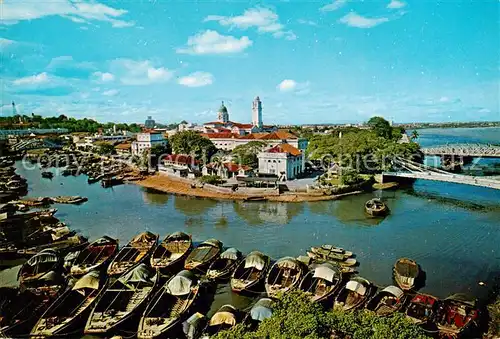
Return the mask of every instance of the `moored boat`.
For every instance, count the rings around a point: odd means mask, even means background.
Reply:
[[[63,262],[61,257],[52,249],[45,249],[31,257],[21,268],[18,273],[18,279],[22,288],[30,290],[34,294],[39,295],[47,295],[52,297],[56,296],[65,284],[65,280],[63,276]]]
[[[87,334],[104,334],[115,333],[121,326],[130,325],[125,323],[135,316],[140,314],[151,298],[158,280],[158,274],[144,264],[140,264],[130,271],[119,278],[101,293],[88,319],[84,332]]]
[[[334,302],[334,307],[342,309],[344,311],[349,311],[361,308],[369,299],[376,290],[375,286],[365,279],[361,277],[354,277],[347,282],[347,283],[340,291]]]
[[[58,196],[51,199],[54,203],[69,204],[80,204],[89,200],[85,197],[77,196]]]
[[[415,287],[415,282],[420,273],[420,269],[418,265],[414,260],[406,258],[401,258],[396,261],[393,271],[394,275],[394,278],[399,287],[404,290],[409,290]]]
[[[261,298],[254,304],[249,312],[245,318],[244,322],[249,328],[254,330],[258,327],[260,323],[266,319],[271,317],[273,313],[273,300],[269,298]]]
[[[382,216],[386,216],[389,212],[389,209],[387,205],[381,200],[377,198],[373,198],[375,199],[368,200],[365,204],[365,212],[371,216],[376,217]]]
[[[270,258],[266,255],[258,251],[254,251],[247,255],[245,259],[239,263],[231,278],[231,287],[234,292],[258,292],[258,287],[264,280],[270,264]]]
[[[73,276],[81,276],[110,262],[118,250],[118,241],[107,236],[104,236],[91,243],[79,253],[70,270],[70,274]]]
[[[203,331],[200,339],[208,339],[213,336],[214,336],[221,331],[227,330],[233,327],[238,323],[241,322],[240,312],[232,305],[223,305],[210,319],[207,325]]]
[[[48,171],[43,171],[45,172],[41,172],[41,175],[43,178],[52,179],[54,175],[53,173]]]
[[[340,286],[342,279],[342,275],[338,267],[330,263],[324,263],[316,265],[312,265],[310,270],[305,275],[300,283],[299,288],[303,291],[311,294],[311,300],[315,302],[321,302],[325,301],[334,295]]]
[[[285,257],[280,259],[272,266],[267,275],[266,279],[265,288],[268,296],[273,297],[280,293],[284,293],[298,287],[304,275],[304,268],[303,264],[293,257]]]
[[[224,279],[229,278],[241,260],[242,256],[241,252],[234,248],[229,248],[220,255],[209,267],[206,274],[209,279]]]
[[[150,339],[162,337],[169,337],[167,333],[178,324],[187,318],[195,302],[200,295],[200,282],[192,271],[183,270],[168,280],[153,297],[147,306],[140,320],[137,333],[138,339]]]
[[[91,271],[78,280],[73,286],[52,303],[40,318],[31,331],[30,337],[38,337],[42,338],[55,336],[66,337],[69,333],[74,334],[81,330],[87,319],[97,299],[99,293],[103,287],[104,282],[98,271]]]
[[[450,337],[454,338],[464,334],[469,330],[476,326],[479,319],[479,311],[477,307],[475,299],[463,294],[455,294],[441,301],[436,314],[436,322],[438,326],[440,334],[446,337]]]
[[[108,275],[111,277],[121,275],[133,267],[145,261],[154,248],[157,242],[158,236],[150,232],[143,232],[136,236],[125,246],[121,249],[111,262],[107,270]]]
[[[421,326],[426,332],[430,332],[434,333],[437,332],[437,325],[433,322],[438,305],[439,301],[436,297],[429,295],[420,293],[413,296],[407,306],[405,313],[407,318],[414,323]]]
[[[406,299],[404,292],[398,287],[392,285],[385,288],[369,300],[365,308],[376,313],[377,316],[388,316],[396,312],[401,310],[403,306]]]
[[[327,258],[332,254],[338,254],[340,258],[346,259],[353,256],[353,252],[344,249],[333,245],[327,244],[323,245],[314,247],[311,247],[311,252],[319,255],[325,258]]]
[[[203,271],[220,255],[222,248],[222,244],[219,240],[215,239],[208,239],[197,246],[187,257],[184,264],[184,268],[188,270],[192,270]]]
[[[191,236],[182,232],[176,232],[169,235],[159,244],[151,255],[150,262],[151,267],[164,271],[178,264],[183,263],[193,248]]]

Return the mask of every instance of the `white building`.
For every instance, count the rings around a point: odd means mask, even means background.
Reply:
[[[258,95],[254,100],[252,104],[252,124],[260,129],[264,128],[263,127],[262,116],[262,103]]]
[[[131,147],[132,155],[140,155],[146,150],[158,145],[166,145],[167,141],[164,137],[163,133],[157,132],[150,132],[146,133],[138,133],[136,141],[133,142]]]
[[[268,174],[277,174],[280,180],[290,180],[295,178],[304,171],[304,153],[297,148],[287,143],[282,143],[258,154],[259,173]]]

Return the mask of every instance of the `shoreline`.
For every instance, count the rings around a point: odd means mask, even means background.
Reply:
[[[207,198],[217,200],[222,200],[245,201],[249,198],[255,197],[255,195],[236,193],[227,193],[217,192],[203,188],[192,188],[190,184],[179,180],[172,179],[165,175],[157,174],[147,177],[146,179],[132,182],[134,184],[166,193],[201,198]],[[355,191],[336,195],[316,195],[304,193],[285,193],[278,195],[259,195],[268,201],[279,202],[311,202],[320,201],[337,200],[343,197],[363,193],[363,191]]]

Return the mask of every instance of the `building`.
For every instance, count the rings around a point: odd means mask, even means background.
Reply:
[[[123,142],[125,143],[121,143],[115,146],[115,150],[118,155],[126,156],[131,154],[131,143],[129,142]]]
[[[199,163],[200,162],[188,155],[180,154],[173,154],[161,158],[159,163],[158,168],[159,173],[174,176],[188,178],[194,178],[199,176]]]
[[[150,149],[155,146],[160,145],[167,146],[167,141],[165,138],[163,133],[159,132],[147,132],[145,133],[138,133],[136,139],[132,144],[131,150],[133,155],[138,155],[142,154],[145,150]]]
[[[148,116],[148,118],[146,119],[144,124],[145,128],[150,129],[154,128],[156,124],[155,120],[151,118],[153,117],[152,116]]]
[[[202,171],[202,175],[216,175],[224,179],[229,179],[238,177],[252,176],[253,172],[251,167],[230,162],[226,162],[220,166],[214,163],[206,164],[208,165],[203,166]]]
[[[297,148],[287,143],[283,143],[275,146],[265,151],[258,154],[259,174],[277,174],[280,180],[289,180],[294,179],[304,171],[304,153]]]
[[[258,95],[254,100],[252,104],[252,124],[260,129],[264,128],[263,127],[262,118],[262,103]]]

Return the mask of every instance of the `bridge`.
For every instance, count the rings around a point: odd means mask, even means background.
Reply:
[[[383,179],[393,177],[430,180],[435,181],[447,182],[461,184],[465,184],[475,186],[486,187],[500,190],[500,179],[494,179],[486,177],[471,176],[465,175],[453,174],[439,169],[424,165],[408,160],[397,157],[392,162],[401,169],[401,171],[393,172],[384,172],[382,175]]]
[[[450,144],[446,145],[424,148],[420,150],[426,155],[445,156],[468,157],[498,158],[500,158],[500,146],[483,144]]]
[[[40,149],[58,149],[63,147],[45,139],[27,139],[19,142],[11,146],[11,150],[14,151],[22,151]]]

